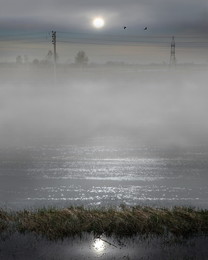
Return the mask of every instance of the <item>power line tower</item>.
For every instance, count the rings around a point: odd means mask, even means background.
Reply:
[[[56,61],[57,57],[56,50],[56,31],[52,31],[52,43],[54,47],[54,53],[53,51],[54,60],[54,83],[56,87],[57,78],[56,67]]]
[[[57,56],[56,51],[56,31],[52,31],[52,43],[54,47],[54,62],[56,65],[56,60]]]
[[[170,62],[170,66],[175,66],[176,64],[175,49],[175,40],[173,35],[171,43],[171,47]]]

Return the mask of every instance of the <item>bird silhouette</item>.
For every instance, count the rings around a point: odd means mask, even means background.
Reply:
[[[144,27],[144,30],[147,30],[147,27]]]
[[[128,27],[125,26],[122,28],[126,29]]]

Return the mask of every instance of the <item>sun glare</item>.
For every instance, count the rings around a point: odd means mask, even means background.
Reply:
[[[102,28],[105,24],[105,22],[103,18],[101,17],[97,17],[93,19],[93,25],[94,27],[100,29],[98,28]]]

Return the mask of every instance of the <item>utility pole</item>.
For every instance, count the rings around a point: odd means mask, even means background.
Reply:
[[[56,65],[56,56],[57,58],[56,49],[56,31],[52,31],[52,43],[54,47],[54,62]]]
[[[56,72],[56,61],[57,57],[56,50],[56,31],[52,31],[52,43],[54,47],[54,53],[53,51],[54,61],[54,82],[56,86],[56,81],[57,77]]]
[[[171,43],[171,48],[170,61],[170,65],[171,67],[176,65],[175,49],[175,40],[173,35]]]

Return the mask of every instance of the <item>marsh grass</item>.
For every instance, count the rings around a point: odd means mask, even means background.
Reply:
[[[208,210],[201,210],[184,207],[175,207],[171,209],[163,208],[156,208],[136,206],[137,207],[129,207],[121,206],[120,208],[86,209],[83,207],[71,207],[62,209],[50,208],[44,208],[33,211],[24,210],[10,213],[0,209],[0,233],[4,232],[8,230],[15,232],[26,233],[31,232],[35,234],[44,236],[50,239],[62,239],[66,237],[81,236],[85,232],[94,234],[94,236],[99,236],[103,235],[108,236],[114,236],[120,238],[141,235],[145,237],[150,237],[151,235],[181,237],[185,237],[199,235],[208,235]]]

